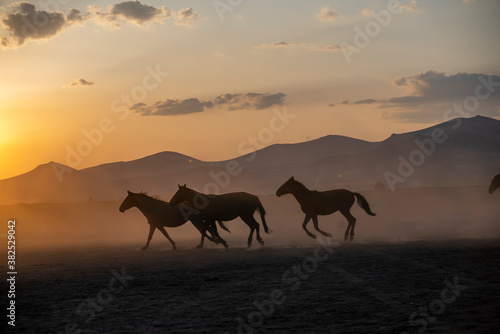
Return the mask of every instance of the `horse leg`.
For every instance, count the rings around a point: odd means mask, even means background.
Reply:
[[[315,239],[316,237],[316,236],[308,231],[306,226],[310,220],[311,218],[312,217],[308,214],[307,213],[303,222],[302,227],[305,231],[308,236]]]
[[[145,250],[149,248],[149,245],[153,235],[156,228],[154,225],[150,224],[150,227],[147,242],[145,246],[141,248],[143,249],[141,250]]]
[[[203,248],[204,244],[204,240],[206,235],[207,225],[207,223],[206,222],[202,220],[201,226],[200,226],[199,230],[201,234],[201,237],[200,244],[195,247],[197,248]]]
[[[160,227],[157,227],[160,232],[162,232],[165,237],[169,240],[172,245],[174,250],[176,249],[176,247],[175,243],[170,237],[163,226],[158,226]]]
[[[331,234],[325,232],[320,229],[318,225],[318,220],[317,215],[313,215],[315,216],[312,216],[313,224],[314,224],[314,228],[324,236],[329,237],[331,238]]]
[[[215,221],[216,220],[212,220],[207,222],[205,222],[205,230],[208,226],[210,229],[210,233],[211,233],[214,240],[210,240],[212,241],[218,244],[218,243],[222,243],[226,250],[228,247],[228,245],[226,241],[220,237],[217,228]]]
[[[248,225],[250,229],[250,231],[247,243],[248,247],[251,247],[252,243],[253,234],[256,227],[254,222],[249,218],[250,217],[246,215],[244,216],[240,216],[244,223]],[[257,225],[258,227],[258,222]]]
[[[204,241],[205,237],[202,233],[201,236],[200,244],[195,247],[199,249],[202,248],[203,248],[204,245]]]
[[[345,233],[345,240],[346,242],[349,236],[351,241],[352,241],[354,236],[354,231],[356,220],[356,218],[351,214],[349,209],[345,210],[341,210],[341,212],[348,221],[348,226]],[[350,234],[349,232],[350,230]]]
[[[264,245],[264,241],[262,239],[260,235],[260,226],[253,216],[253,214],[252,214],[248,216],[245,216],[245,218],[242,218],[247,224],[248,225],[254,229],[256,233],[256,238],[259,243],[263,246]]]

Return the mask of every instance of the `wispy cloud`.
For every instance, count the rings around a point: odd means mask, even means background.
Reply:
[[[210,101],[206,102],[202,102],[195,98],[187,98],[189,99],[179,100],[168,99],[164,101],[159,101],[152,105],[148,106],[143,103],[139,103],[133,106],[131,110],[136,112],[144,116],[148,116],[155,115],[159,116],[174,115],[179,115],[195,113],[202,112],[205,107],[210,108],[214,105]]]
[[[404,10],[412,12],[418,10],[419,8],[419,7],[416,0],[408,0],[404,1],[401,1],[400,5],[399,3],[399,8],[403,9]]]
[[[201,101],[197,98],[190,98],[182,100],[178,100],[168,99],[164,101],[159,101],[149,106],[143,103],[134,105],[131,110],[143,116],[163,116],[182,115],[202,112],[215,106],[220,106],[228,111],[245,110],[253,109],[254,110],[261,110],[269,108],[276,105],[284,105],[286,95],[282,93],[268,94],[270,93],[249,93],[229,94],[221,94],[212,100],[205,101]]]
[[[176,20],[176,24],[180,25],[191,26],[197,21],[200,19],[200,14],[196,13],[192,8],[184,8],[186,9],[182,9],[176,13],[175,14]]]
[[[296,46],[300,46],[302,44],[297,43],[284,41],[279,41],[281,42],[268,43],[264,43],[254,47],[257,49],[264,49],[281,48],[292,47]]]
[[[340,45],[336,44],[327,44],[329,45],[311,46],[310,48],[311,50],[318,51],[338,51],[342,50],[342,47]]]
[[[91,82],[84,79],[79,79],[63,87],[67,87],[84,86],[90,86],[94,85],[94,82]]]
[[[253,47],[256,49],[264,50],[267,49],[290,49],[295,48],[304,50],[321,51],[325,51],[329,52],[334,51],[339,51],[343,48],[337,44],[318,45],[314,45],[307,43],[299,43],[287,41],[279,41],[281,42],[268,43],[264,43]]]
[[[333,21],[341,17],[341,15],[331,10],[330,10],[329,6],[325,6],[327,7],[323,7],[320,11],[316,16],[318,20],[323,21]]]

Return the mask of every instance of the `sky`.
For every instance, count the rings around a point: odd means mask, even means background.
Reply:
[[[0,179],[19,175],[51,160],[78,169],[109,162],[132,160],[163,151],[175,151],[206,161],[226,160],[275,143],[295,143],[333,134],[380,142],[392,134],[416,130],[442,122],[452,117],[482,115],[500,119],[500,42],[498,38],[500,2],[496,0],[284,1],[239,0],[191,1],[94,1],[48,0],[16,2],[0,0]]]

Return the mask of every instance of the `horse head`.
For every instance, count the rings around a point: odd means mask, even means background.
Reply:
[[[181,203],[186,202],[192,204],[193,199],[195,195],[195,191],[189,188],[188,188],[185,183],[184,185],[178,185],[178,189],[170,201],[170,206],[175,206]]]
[[[489,189],[489,193],[492,194],[496,189],[500,188],[500,174],[499,174],[495,176],[491,182]]]
[[[120,206],[119,209],[119,211],[123,213],[124,212],[130,208],[134,206],[135,206],[134,197],[136,194],[128,190],[127,191],[128,195],[124,200]]]
[[[296,182],[293,176],[288,180],[284,183],[284,184],[280,186],[276,192],[276,196],[280,197],[281,196],[286,194],[290,194],[292,191],[293,183],[295,183]]]

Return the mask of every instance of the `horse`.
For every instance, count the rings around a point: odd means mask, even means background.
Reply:
[[[308,231],[306,226],[311,219],[313,220],[314,228],[324,236],[331,237],[331,234],[325,232],[320,229],[318,225],[318,215],[329,215],[339,210],[348,221],[348,225],[344,235],[347,242],[349,236],[351,241],[353,241],[356,218],[350,213],[350,209],[354,203],[356,198],[359,204],[365,211],[368,215],[375,216],[375,213],[371,212],[368,202],[361,194],[352,192],[345,189],[338,189],[326,191],[314,191],[308,189],[300,182],[291,177],[275,192],[278,197],[287,194],[292,194],[300,204],[302,211],[306,214],[302,226],[309,237],[316,238],[314,234]]]
[[[500,174],[497,174],[492,180],[489,189],[489,193],[492,194],[496,189],[500,188]]]
[[[196,209],[196,213],[205,221],[205,225],[208,226],[217,220],[222,221],[230,221],[239,217],[250,227],[250,232],[247,243],[250,248],[254,231],[256,232],[256,239],[262,246],[264,242],[260,236],[259,228],[260,226],[254,217],[254,212],[258,209],[260,213],[263,226],[266,233],[272,232],[268,227],[265,218],[265,210],[257,196],[244,192],[229,193],[218,195],[207,195],[188,188],[185,183],[183,186],[178,185],[178,189],[170,201],[170,205],[174,206],[186,201]]]
[[[193,224],[202,234],[202,238],[200,243],[196,248],[203,248],[205,235],[211,241],[217,243],[222,242],[227,249],[227,244],[219,237],[215,224],[205,226],[202,219],[198,216],[193,214],[187,217],[181,212],[181,207],[172,207],[169,203],[150,196],[145,193],[135,193],[127,191],[128,195],[119,207],[119,211],[123,213],[127,210],[133,207],[137,207],[147,219],[150,226],[147,242],[142,250],[148,249],[150,242],[155,231],[157,229],[169,240],[175,251],[176,247],[175,242],[171,239],[164,227],[178,227],[190,220]],[[205,234],[208,227],[212,237]],[[222,228],[229,231],[224,225],[220,223]]]

